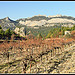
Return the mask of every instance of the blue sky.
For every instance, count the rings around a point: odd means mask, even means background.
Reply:
[[[13,20],[18,20],[16,19],[31,17],[35,15],[40,15],[38,14],[43,15],[49,16],[50,15],[55,15],[59,14],[64,15],[75,17],[75,1],[0,1],[0,19],[7,17],[11,18]]]

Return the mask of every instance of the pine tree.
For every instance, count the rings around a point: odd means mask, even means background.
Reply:
[[[11,38],[11,32],[9,28],[5,31],[5,36],[9,38]]]
[[[0,24],[0,29],[2,29],[1,25]]]

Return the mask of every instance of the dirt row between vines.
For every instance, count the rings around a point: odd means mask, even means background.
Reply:
[[[55,53],[57,53],[53,55],[54,51],[53,49],[51,54],[51,51],[52,50],[46,47],[47,45],[49,43],[47,42],[46,41],[47,44],[45,44],[46,46],[44,47],[45,46],[40,46],[40,49],[39,46],[34,48],[29,49],[31,51],[29,53],[31,53],[32,49],[34,49],[34,52],[38,51],[37,52],[35,56],[38,57],[36,56],[38,53],[38,56],[41,52],[41,51],[45,52],[43,51],[47,52],[43,55],[42,56],[42,62],[40,58],[40,57],[37,59],[35,59],[37,63],[36,63],[32,61],[30,63],[30,60],[27,60],[27,64],[28,64],[26,69],[27,71],[25,72],[30,73],[30,64],[32,64],[31,71],[31,73],[48,73],[52,72],[53,70],[52,71],[53,67],[52,66],[56,65],[55,62],[57,62],[58,58],[57,60],[58,56],[60,56],[61,54],[61,59],[63,57],[62,54],[63,54],[65,49],[65,52],[67,50],[65,48],[67,48],[68,47],[69,48],[73,47],[73,43],[71,47],[71,45],[66,45],[66,47],[65,47],[64,46],[64,50],[63,49],[62,47],[59,51],[59,54],[58,52],[58,48]],[[10,58],[9,63],[8,65],[8,57],[7,59],[6,55],[2,56],[0,55],[1,58],[0,63],[1,61],[0,66],[0,73],[23,73],[23,68],[24,66],[22,61],[28,53],[25,51],[22,51],[27,49],[23,49],[24,50],[20,51],[21,49],[16,49],[13,47],[12,51],[11,49],[9,60]],[[22,44],[23,44],[22,42],[19,46],[19,42],[18,44],[14,44],[14,46],[18,46],[18,47]],[[55,60],[53,64],[53,58]],[[8,43],[8,48],[10,46]],[[50,52],[45,51],[47,50],[50,51]],[[57,42],[54,44],[58,45],[56,43],[58,42],[54,41]],[[60,43],[59,42],[61,41],[58,41],[59,45]],[[50,46],[50,41],[49,44]],[[34,41],[33,43],[35,43]],[[51,48],[51,46],[49,47]],[[68,50],[69,50],[68,48],[67,51]],[[18,55],[19,53],[19,57]],[[52,57],[51,55],[52,53]],[[51,71],[50,70],[51,67]],[[29,42],[28,43],[29,45]],[[36,49],[37,47],[37,50]]]
[[[64,52],[61,53],[63,54],[58,54],[54,57],[52,58],[48,58],[48,60],[43,60],[42,64],[37,64],[31,68],[31,73],[47,73],[45,74],[50,73],[52,74],[57,73],[63,74],[66,73],[74,73],[75,75],[75,43],[74,45],[68,48],[67,49],[66,47]],[[30,73],[30,69],[26,71],[28,72],[26,73]],[[46,56],[46,55],[45,54],[45,56]]]

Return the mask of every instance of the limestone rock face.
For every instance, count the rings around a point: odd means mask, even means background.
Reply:
[[[18,23],[25,25],[27,24],[27,26],[36,26],[36,25],[40,26],[46,24],[48,22],[46,20],[34,21],[29,21],[31,20],[24,22],[25,21],[21,21]]]
[[[75,21],[73,20],[64,19],[60,18],[54,18],[50,20],[48,20],[48,23],[75,23]]]
[[[6,20],[10,20],[10,18],[8,17],[6,17]]]
[[[26,28],[22,27],[20,29],[20,36],[25,36],[25,29]]]
[[[23,27],[20,28],[16,27],[14,31],[16,32],[14,33],[21,34],[19,35],[24,37],[25,35],[25,28]]]
[[[25,22],[23,21],[19,21],[19,23],[25,25]]]
[[[18,34],[19,34],[19,28],[17,26],[14,31]]]
[[[57,14],[59,15],[48,16],[49,18],[54,17],[61,17],[62,15]]]
[[[59,23],[58,24],[62,23],[63,24],[67,26],[68,25],[69,27],[69,23],[71,27],[72,23],[75,24],[75,20],[63,18],[59,18],[57,17],[61,17],[61,15],[55,15],[57,16],[52,16],[52,17],[52,19],[46,20],[45,19],[38,21],[34,21],[28,20],[24,22],[25,21],[19,21],[20,24],[30,26],[36,26],[36,25],[40,26],[44,25],[44,26],[48,25],[49,26],[54,26],[55,24]],[[57,18],[53,18],[53,17],[55,17]],[[64,24],[64,23],[65,23],[66,24]],[[68,24],[67,25],[67,23],[68,23]],[[53,25],[53,24],[54,24],[54,25]]]

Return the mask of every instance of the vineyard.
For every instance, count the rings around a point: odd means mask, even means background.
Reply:
[[[19,41],[11,41],[9,42],[5,41],[2,43],[0,43],[0,73],[41,73],[41,70],[40,72],[38,67],[41,63],[41,66],[44,62],[45,61],[49,60],[54,57],[56,57],[56,55],[61,54],[66,50],[64,49],[70,47],[75,44],[75,40],[70,38],[66,39],[62,38],[51,38],[43,40],[42,39],[38,39],[34,38],[35,39],[21,40],[23,41],[17,40]],[[46,69],[44,66],[46,65],[43,65],[43,68],[41,68],[44,72]],[[33,71],[32,67],[36,66],[34,70]]]

